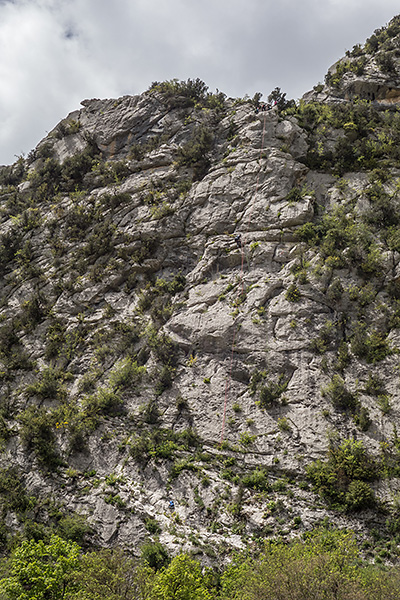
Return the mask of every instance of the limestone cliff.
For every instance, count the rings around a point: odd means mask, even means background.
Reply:
[[[354,101],[345,90],[337,106],[317,96],[294,106],[277,93],[278,104],[269,111],[258,110],[254,102],[210,93],[201,81],[155,83],[148,92],[115,100],[84,100],[83,107],[59,123],[28,157],[2,170],[0,269],[2,291],[0,321],[2,541],[17,531],[37,537],[52,528],[78,540],[129,547],[135,552],[150,535],[176,551],[182,548],[213,557],[268,535],[294,535],[327,519],[335,525],[352,527],[366,537],[373,530],[383,536],[398,532],[398,475],[400,282],[398,111],[382,112],[370,102]],[[397,71],[390,74],[392,87],[400,87]]]
[[[398,104],[400,100],[399,73],[399,65],[400,49],[399,44],[400,20],[398,16],[393,18],[387,26],[376,30],[367,40],[364,45],[358,44],[354,45],[352,50],[346,52],[346,56],[330,67],[325,78],[325,84],[316,85],[313,91],[306,94],[305,98],[309,100],[316,99],[324,101],[337,102],[359,99],[373,102],[376,108],[385,108],[389,105]]]

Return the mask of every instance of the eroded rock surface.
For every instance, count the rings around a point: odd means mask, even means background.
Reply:
[[[37,498],[35,517],[42,527],[61,522],[43,503],[49,500],[63,512],[85,517],[98,544],[128,546],[136,552],[147,537],[157,535],[169,548],[222,553],[228,547],[244,547],[251,536],[297,532],[293,517],[301,515],[302,527],[311,528],[324,518],[363,531],[387,518],[370,507],[360,513],[334,513],[311,489],[305,468],[313,461],[326,458],[332,439],[360,441],[372,456],[379,457],[384,443],[390,453],[399,420],[398,357],[398,324],[387,325],[398,291],[398,246],[376,242],[380,268],[372,266],[372,257],[349,258],[338,231],[331,250],[323,246],[318,229],[306,229],[332,210],[343,208],[343,228],[353,214],[366,215],[371,207],[367,175],[353,170],[344,183],[332,172],[309,168],[306,158],[310,148],[310,135],[297,116],[274,109],[256,113],[251,102],[219,98],[219,106],[172,101],[156,88],[141,95],[113,100],[86,100],[43,140],[29,158],[4,174],[1,194],[2,276],[1,328],[2,456],[3,477],[11,469],[24,490]],[[361,354],[354,341],[359,329],[366,340],[381,335],[381,347],[391,349],[378,355]],[[376,498],[389,502],[399,487],[395,476],[373,482]],[[26,514],[17,508],[2,515],[10,530],[26,529]],[[352,400],[348,406],[328,390],[341,379]],[[395,173],[384,190],[395,198],[399,178]],[[174,498],[175,512],[168,510],[169,498]]]

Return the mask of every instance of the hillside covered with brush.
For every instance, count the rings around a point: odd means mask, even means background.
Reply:
[[[400,386],[400,17],[396,17],[329,69],[326,79],[296,104],[277,88],[268,97],[272,107],[264,111],[259,97],[230,99],[221,92],[211,93],[201,80],[156,82],[143,94],[107,100],[90,99],[59,123],[29,155],[0,170],[0,540],[4,554],[23,539],[49,540],[52,533],[86,547],[123,548],[138,556],[143,545],[167,549],[171,555],[188,552],[209,564],[224,563],[233,549],[258,549],[269,538],[291,539],[324,524],[354,530],[366,556],[379,563],[397,559],[400,539]]]

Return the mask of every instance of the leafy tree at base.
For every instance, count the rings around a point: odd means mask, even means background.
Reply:
[[[11,559],[11,568],[9,577],[0,580],[0,594],[4,592],[6,597],[15,600],[56,600],[64,598],[67,590],[71,592],[74,586],[71,576],[78,569],[80,548],[76,543],[64,541],[57,536],[52,536],[49,543],[45,544],[43,540],[37,541],[25,541],[15,550]]]
[[[183,554],[175,557],[167,568],[163,569],[157,576],[153,593],[154,600],[212,600],[206,582],[207,578],[203,576],[201,565],[196,561]]]

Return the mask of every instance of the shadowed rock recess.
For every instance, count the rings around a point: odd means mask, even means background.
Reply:
[[[200,80],[157,82],[145,93],[113,100],[88,100],[55,127],[30,155],[1,170],[0,307],[0,492],[2,504],[0,538],[5,548],[15,533],[37,539],[53,531],[82,543],[126,547],[137,553],[145,539],[158,540],[175,553],[182,550],[212,558],[272,536],[295,536],[324,522],[353,529],[363,540],[396,540],[400,532],[400,396],[399,383],[400,313],[400,90],[400,19],[396,18],[329,70],[326,80],[296,104],[274,89],[275,108],[256,111],[257,99],[227,99],[223,93],[210,94]]]

